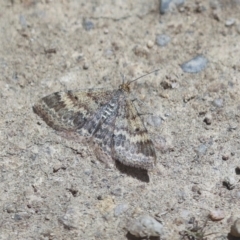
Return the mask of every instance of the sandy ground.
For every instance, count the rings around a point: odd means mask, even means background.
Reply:
[[[117,1],[104,0],[86,1],[78,0],[67,1],[35,0],[9,1],[0,1],[0,161],[1,178],[0,187],[0,239],[94,239],[111,240],[137,239],[127,231],[129,221],[141,215],[147,215],[160,218],[165,230],[161,239],[232,239],[229,233],[231,225],[236,218],[240,218],[240,136],[239,132],[240,106],[239,100],[240,84],[240,1],[187,1],[179,8],[173,7],[165,15],[159,15],[159,1],[145,1],[141,0]],[[153,113],[144,115],[144,120],[155,145],[157,153],[157,164],[155,169],[150,172],[118,166],[110,169],[98,161],[92,149],[86,144],[62,138],[32,111],[33,104],[39,99],[54,92],[67,89],[92,88],[117,88],[121,82],[120,72],[124,73],[128,79],[133,79],[155,69],[160,69],[157,74],[152,74],[131,85],[133,94],[144,103],[140,108],[142,112]],[[207,67],[196,74],[183,72],[181,64],[199,55],[204,56],[207,60]],[[195,235],[190,238],[190,232],[184,237],[179,233],[193,227],[193,219],[198,222],[199,232],[203,231],[203,237]],[[171,38],[166,46],[157,46],[156,36],[163,33]],[[209,219],[209,213],[215,221]]]

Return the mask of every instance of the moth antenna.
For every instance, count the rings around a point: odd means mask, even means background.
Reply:
[[[120,73],[122,80],[122,84],[124,84],[125,80],[125,76],[121,71]]]
[[[158,69],[154,70],[137,78],[128,82],[127,85],[130,85],[131,83],[136,81],[146,76],[151,74],[160,70],[161,69]]]

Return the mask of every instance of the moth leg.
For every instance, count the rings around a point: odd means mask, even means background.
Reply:
[[[138,98],[134,98],[130,100],[134,103],[136,101],[139,103],[137,104],[145,107],[143,108],[149,109],[149,106],[145,105],[147,104],[145,103],[139,99]],[[138,110],[138,109],[137,110],[138,115],[153,115],[153,113],[149,112],[144,112],[140,113]],[[138,108],[140,107],[137,106],[137,108]],[[136,108],[136,105],[135,106]]]
[[[56,131],[56,134],[67,139],[76,141],[77,142],[82,143],[80,142],[84,142],[86,141],[86,137],[84,136],[82,136],[76,132],[72,131],[68,131],[64,130],[65,131]]]

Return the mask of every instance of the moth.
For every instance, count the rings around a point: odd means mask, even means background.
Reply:
[[[34,112],[42,118],[50,127],[67,135],[73,135],[88,139],[93,145],[97,156],[103,161],[111,164],[118,161],[125,165],[148,170],[153,168],[156,161],[156,154],[154,146],[142,119],[135,106],[134,102],[130,97],[130,84],[138,79],[153,72],[151,72],[131,81],[123,82],[116,90],[96,89],[70,90],[68,91],[56,92],[40,99],[33,107]]]

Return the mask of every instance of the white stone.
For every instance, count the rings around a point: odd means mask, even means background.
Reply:
[[[213,221],[219,221],[225,218],[225,214],[224,211],[223,211],[219,209],[215,209],[217,210],[212,210],[209,215],[210,219]]]
[[[231,229],[230,234],[235,237],[240,237],[240,218],[236,220],[235,221],[231,227]]]
[[[157,221],[153,218],[145,215],[146,216],[141,216],[136,219],[132,220],[128,226],[127,229],[131,234],[137,237],[158,237],[162,235],[163,235],[163,225]]]

